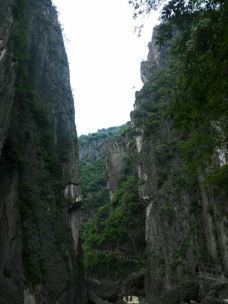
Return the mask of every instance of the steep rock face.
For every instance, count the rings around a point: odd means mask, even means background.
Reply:
[[[144,283],[144,251],[145,247],[144,236],[144,224],[145,220],[144,213],[145,210],[143,205],[139,200],[137,188],[136,159],[135,161],[136,149],[130,126],[123,126],[118,134],[107,137],[105,141],[100,145],[93,145],[94,151],[89,148],[90,158],[90,163],[87,156],[87,164],[84,163],[82,158],[81,168],[84,168],[82,176],[82,187],[85,191],[85,197],[90,200],[91,207],[96,207],[93,214],[91,214],[90,221],[85,224],[83,237],[86,269],[87,275],[88,296],[92,303],[121,303],[124,296],[133,295],[144,296],[143,281]],[[105,166],[98,166],[99,160],[92,156],[97,155],[105,160]],[[89,179],[84,178],[84,172],[89,173]],[[104,183],[100,183],[99,176],[103,176]],[[93,135],[94,140],[99,136],[99,132]],[[104,199],[103,186],[106,190],[105,201]],[[89,207],[87,201],[84,205],[85,209]],[[86,140],[92,140],[90,134]],[[109,129],[102,132],[107,133]],[[86,155],[84,148],[83,155]],[[92,198],[89,197],[92,192]],[[78,139],[80,144],[81,138]],[[98,199],[97,203],[94,198]]]
[[[91,137],[88,141],[87,139],[83,141],[83,137],[84,138],[87,136],[83,136],[79,138],[80,140],[79,145],[80,143],[79,149],[80,147],[79,160],[81,161],[88,160],[95,161],[101,158],[102,156],[103,149],[102,148],[104,144],[107,140],[107,137],[105,136],[98,137],[91,135],[88,135],[88,139],[91,136]]]
[[[149,42],[148,46],[149,50],[147,58],[147,60],[141,62],[141,79],[143,83],[146,83],[152,75],[153,71],[156,66],[162,66],[164,63],[168,55],[170,46],[170,42],[168,42],[164,45],[158,46],[157,43],[156,38],[158,34],[159,27],[155,27],[153,31],[151,42]]]
[[[74,120],[74,105],[70,86],[68,64],[61,31],[56,12],[49,0],[30,1],[24,0],[12,1],[1,1],[0,19],[2,24],[0,41],[1,61],[0,91],[2,97],[0,103],[1,111],[0,124],[1,148],[3,148],[0,163],[0,283],[1,303],[81,303],[85,301],[84,295],[83,278],[80,263],[80,250],[78,246],[78,242],[80,219],[80,200],[78,162],[77,139]]]
[[[83,220],[86,221],[90,219],[95,215],[98,208],[105,205],[109,200],[109,192],[107,184],[106,161],[106,146],[110,141],[114,137],[120,132],[121,127],[111,127],[113,128],[99,130],[97,133],[93,133],[88,135],[83,135],[79,137],[79,150],[80,172],[81,183],[82,187],[83,203],[82,208]]]
[[[147,265],[146,288],[148,298],[150,302],[155,298],[160,296],[180,282],[193,279],[194,280],[196,268],[198,263],[203,263],[203,258],[205,251],[205,237],[202,227],[202,219],[200,215],[200,208],[199,198],[196,193],[196,189],[192,188],[189,189],[185,186],[183,190],[181,183],[185,183],[186,174],[179,158],[176,154],[175,148],[171,139],[173,134],[168,123],[164,123],[160,129],[163,130],[154,136],[143,138],[141,150],[139,154],[139,162],[138,173],[142,182],[139,188],[139,192],[146,205],[146,233],[148,264]]]
[[[178,147],[178,137],[172,121],[161,116],[160,109],[168,106],[164,104],[159,104],[153,85],[156,69],[164,67],[170,46],[165,44],[162,49],[154,43],[158,30],[155,29],[147,62],[142,64],[142,79],[148,86],[136,94],[135,110],[131,114],[137,133],[135,137],[139,157],[138,174],[140,180],[139,185],[139,193],[146,206],[146,225],[147,259],[146,292],[149,303],[179,303],[195,300],[203,303],[217,303],[219,296],[219,292],[225,282],[224,273],[227,273],[227,209],[224,201],[206,188],[204,181],[203,173],[195,172],[194,176],[190,176],[185,163],[180,154]],[[207,283],[204,273],[199,279],[199,268],[222,271],[222,274],[216,276]],[[139,121],[143,115],[145,121],[150,119],[150,124],[141,129]],[[224,165],[216,156],[214,166]],[[210,298],[209,291],[214,289],[218,290]],[[228,293],[222,290],[220,296]],[[148,111],[153,114],[149,118]]]
[[[116,189],[120,180],[123,176],[124,170],[124,162],[125,158],[127,155],[128,138],[123,136],[124,137],[120,137],[115,140],[113,140],[106,144],[105,148],[105,152],[107,161],[106,163],[107,173],[107,183],[110,195],[111,201],[112,199],[113,193]]]
[[[1,0],[0,3],[1,10],[0,21],[0,85],[0,94],[1,98],[0,105],[0,156],[1,154],[2,148],[6,137],[10,121],[11,110],[13,102],[14,93],[15,85],[15,64],[13,61],[11,39],[12,41],[13,16],[13,5],[14,1],[7,1]]]

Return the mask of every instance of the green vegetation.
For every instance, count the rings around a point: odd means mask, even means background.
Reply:
[[[80,167],[80,176],[81,186],[83,197],[83,202],[82,208],[85,212],[89,214],[93,214],[100,207],[105,205],[109,200],[109,194],[107,186],[106,157],[104,150],[104,146],[109,142],[128,132],[129,134],[130,127],[130,123],[126,123],[125,125],[117,127],[110,127],[112,128],[98,130],[98,132],[87,135],[81,135],[79,138],[79,148],[83,153],[84,149],[86,150],[85,155],[81,156]]]
[[[174,93],[176,86],[176,82],[178,75],[178,71],[177,62],[174,63],[171,57],[170,60],[166,63],[165,67],[153,67],[153,74],[150,79],[143,87],[141,91],[137,93],[136,101],[140,106],[138,109],[132,112],[132,117],[135,122],[137,126],[143,129],[146,136],[150,136],[151,134],[155,134],[159,132],[162,121],[167,117],[167,110],[170,99]]]
[[[179,60],[180,64],[176,90],[172,97],[170,111],[170,116],[175,122],[176,128],[181,132],[183,137],[181,147],[183,154],[193,168],[204,168],[210,164],[216,149],[224,147],[227,142],[227,134],[228,126],[227,122],[228,108],[227,96],[228,90],[227,77],[228,23],[227,16],[228,6],[226,1],[206,1],[203,6],[201,1],[189,1],[185,3],[182,1],[172,0],[164,9],[162,15],[166,34],[171,35],[170,28],[175,26],[180,29],[181,33],[176,42],[173,56]],[[162,34],[159,41],[162,42]]]
[[[88,135],[81,135],[79,138],[79,143],[80,145],[87,144],[95,140],[106,139],[110,138],[109,139],[117,137],[128,130],[130,126],[130,122],[129,122],[125,124],[117,127],[112,127],[105,129],[101,129],[96,132],[97,133],[92,133]]]
[[[209,175],[205,181],[205,184],[211,186],[216,192],[221,194],[221,192],[227,196],[228,196],[228,189],[227,185],[228,177],[228,164],[227,164],[222,167],[218,169],[216,169]]]
[[[221,249],[217,248],[218,260],[213,259],[208,253],[202,228],[202,199],[199,189],[199,176],[204,178],[204,189],[208,196],[209,200],[208,216],[214,221],[219,220],[223,221],[227,215],[227,200],[228,168],[227,164],[219,164],[218,153],[227,154],[228,130],[228,84],[227,80],[228,70],[228,5],[227,1],[214,0],[206,1],[195,0],[191,1],[171,0],[164,8],[162,12],[162,23],[157,29],[157,48],[161,47],[160,51],[170,49],[165,61],[160,66],[152,62],[150,78],[143,88],[136,96],[136,108],[131,115],[136,126],[144,131],[145,140],[150,148],[146,152],[147,161],[146,166],[151,161],[151,171],[155,189],[153,193],[154,203],[165,223],[171,227],[177,223],[182,212],[179,208],[183,203],[182,199],[186,196],[190,198],[189,213],[189,234],[184,236],[171,258],[170,264],[174,282],[178,277],[177,272],[190,273],[195,271],[189,268],[189,253],[194,250],[192,242],[197,236],[199,243],[199,263],[215,265],[220,264]],[[143,9],[139,3],[150,5],[153,1],[143,1],[131,0],[138,10]],[[159,262],[159,255],[153,257],[157,268],[163,269]],[[215,238],[219,232],[214,231]]]
[[[113,205],[115,205],[114,209],[112,209],[107,205],[99,209],[98,210],[95,219],[89,221],[84,230],[83,236],[84,242],[85,264],[88,271],[90,271],[97,267],[101,266],[107,263],[109,267],[121,267],[122,264],[133,263],[127,256],[137,257],[138,252],[144,248],[144,240],[143,236],[144,232],[143,225],[144,221],[143,212],[143,208],[139,203],[137,191],[135,186],[136,180],[131,178],[130,180],[122,182],[115,193]],[[134,251],[133,244],[136,244],[137,251]],[[130,248],[133,248],[133,252],[127,252]],[[126,250],[126,243],[130,247]],[[125,247],[126,252],[121,249]]]
[[[79,138],[79,149],[83,152],[83,148],[87,149],[91,144],[91,149],[87,150],[86,155],[83,155],[80,162],[80,174],[81,188],[83,196],[83,202],[82,209],[91,216],[95,213],[98,208],[105,205],[109,200],[109,195],[107,186],[106,165],[106,159],[104,151],[101,150],[102,145],[106,142],[120,135],[125,126],[118,127],[110,127],[112,128],[98,130],[98,132],[87,135],[81,135]],[[90,153],[89,150],[94,151]]]
[[[82,208],[89,212],[90,211],[102,206],[106,204],[109,199],[109,195],[107,187],[106,174],[106,162],[104,157],[94,161],[90,160],[84,160],[80,162],[80,171],[81,187],[83,195],[84,201]]]
[[[144,208],[139,201],[137,186],[138,180],[135,170],[136,166],[135,152],[128,154],[125,160],[125,165],[124,176],[120,181],[117,188],[114,192],[112,204],[107,198],[106,204],[97,209],[96,216],[86,224],[83,230],[83,247],[85,262],[85,266],[88,273],[94,272],[98,273],[108,270],[110,276],[112,272],[116,276],[123,274],[126,275],[126,269],[135,270],[142,267],[142,258],[145,246],[144,241]],[[90,190],[91,182],[90,180],[88,189]],[[97,187],[98,194],[100,188]],[[97,180],[95,175],[95,182]]]
[[[136,97],[136,108],[131,115],[136,127],[142,129],[145,137],[152,141],[153,155],[155,160],[158,192],[162,195],[163,185],[171,187],[174,197],[182,192],[187,193],[192,199],[189,212],[195,217],[199,217],[202,212],[196,190],[198,182],[197,176],[201,173],[205,178],[205,186],[219,194],[227,194],[228,171],[226,165],[218,169],[217,151],[227,148],[228,126],[228,85],[227,81],[228,21],[228,5],[226,1],[218,0],[203,1],[197,0],[192,1],[172,0],[163,9],[161,18],[162,22],[158,30],[157,44],[162,45],[171,39],[171,48],[164,65],[160,66],[154,65],[151,77]],[[125,176],[116,189],[112,205],[103,201],[103,207],[98,210],[96,217],[87,224],[84,231],[84,246],[86,266],[89,272],[102,264],[115,265],[113,253],[121,252],[123,243],[127,243],[132,241],[128,231],[134,231],[134,242],[138,244],[137,234],[134,228],[139,225],[134,220],[134,214],[139,214],[138,194],[135,185],[139,183],[131,168],[138,163],[132,153],[126,160]],[[183,241],[174,258],[173,267],[183,264],[191,244],[192,235],[199,233],[200,227],[192,225],[189,235]],[[172,201],[166,200],[160,210],[170,227],[174,221],[176,216]],[[156,6],[157,1],[143,1],[131,0],[137,15],[141,14],[145,8]],[[99,138],[107,136],[107,134],[100,132],[91,136]],[[180,159],[184,160],[180,169],[175,165]],[[186,273],[191,271],[184,265]]]
[[[132,114],[133,118],[138,126],[142,128],[147,136],[159,134],[166,126],[165,121],[174,127],[172,136],[175,140],[176,150],[186,162],[190,173],[197,175],[199,171],[205,176],[210,175],[207,185],[222,189],[227,182],[226,168],[216,169],[210,166],[214,161],[218,149],[223,149],[227,147],[228,131],[228,87],[227,76],[228,26],[228,2],[220,0],[204,1],[197,0],[193,1],[171,0],[163,9],[161,18],[162,22],[159,28],[157,43],[161,45],[172,39],[172,45],[170,53],[164,65],[153,69],[153,75],[136,98],[141,107]],[[154,5],[157,1],[143,1],[149,7]],[[132,1],[139,9],[141,3]]]

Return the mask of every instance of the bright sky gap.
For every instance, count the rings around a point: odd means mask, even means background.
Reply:
[[[63,27],[63,33],[69,61],[70,65],[71,83],[75,101],[76,117],[76,123],[78,134],[86,134],[95,132],[99,129],[120,125],[130,120],[129,114],[133,107],[135,96],[135,91],[140,89],[142,85],[140,77],[140,65],[141,61],[146,59],[148,51],[147,45],[151,39],[153,25],[158,22],[158,12],[153,12],[143,20],[144,28],[141,37],[134,33],[134,29],[140,22],[133,19],[133,10],[126,0],[101,0],[93,1],[89,0],[85,1],[81,0],[53,0],[59,12],[59,20]]]

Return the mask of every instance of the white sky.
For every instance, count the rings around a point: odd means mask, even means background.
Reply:
[[[144,20],[144,29],[140,38],[134,33],[134,29],[138,22],[132,19],[133,10],[126,0],[52,0],[57,7],[60,14],[60,22],[63,26],[64,30],[65,43],[68,55],[68,59],[70,64],[71,84],[75,100],[76,122],[77,130],[79,135],[95,132],[99,129],[120,125],[126,122],[130,119],[130,112],[133,108],[135,91],[140,89],[142,85],[140,78],[140,64],[142,59],[146,59],[148,51],[147,44],[151,40],[152,32],[152,28],[157,19],[158,12],[152,12],[151,16]]]

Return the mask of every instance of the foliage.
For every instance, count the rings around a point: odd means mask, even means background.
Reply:
[[[181,64],[176,90],[173,96],[170,112],[170,116],[174,119],[176,126],[182,133],[184,137],[182,148],[184,154],[188,160],[195,167],[205,167],[210,161],[216,149],[223,147],[227,140],[227,126],[228,105],[227,98],[228,94],[227,73],[228,27],[227,11],[228,7],[226,1],[204,1],[203,5],[201,1],[182,1],[172,0],[168,4],[163,10],[162,17],[165,26],[169,25],[178,27],[182,32],[177,41],[174,52],[174,56],[180,60]]]
[[[117,127],[112,127],[105,129],[104,128],[97,131],[97,132],[86,135],[81,135],[79,138],[79,143],[82,147],[83,144],[88,144],[93,141],[96,140],[112,138],[117,137],[123,133],[130,128],[130,122],[129,122],[125,124]]]
[[[132,114],[137,126],[144,130],[145,135],[159,134],[164,129],[166,120],[173,124],[176,132],[176,145],[186,162],[190,171],[195,173],[202,171],[205,176],[211,172],[206,170],[213,162],[218,150],[226,148],[228,136],[228,92],[227,71],[228,31],[228,2],[220,0],[204,1],[196,0],[192,1],[176,0],[171,0],[163,9],[161,17],[162,23],[159,27],[157,45],[167,45],[167,40],[172,38],[173,42],[170,53],[164,65],[153,69],[152,77],[144,86],[143,90],[138,94],[136,102],[141,106]],[[213,178],[217,178],[216,187],[222,187],[227,175],[223,175],[224,181],[220,183],[220,174],[215,174]]]
[[[129,4],[133,7],[134,11],[134,18],[135,18],[140,15],[149,13],[152,9],[157,9],[162,2],[165,2],[162,0],[128,0]]]
[[[101,157],[100,159],[94,161],[90,161],[86,160],[80,162],[80,171],[81,187],[84,199],[84,203],[82,208],[86,210],[95,209],[99,207],[104,205],[109,200],[109,196],[107,187],[106,176],[106,165],[105,158]]]
[[[215,169],[207,178],[205,182],[206,185],[210,185],[211,186],[216,190],[220,192],[221,191],[227,195],[228,195],[227,180],[228,182],[228,164],[227,164],[222,167],[218,169]]]
[[[108,203],[102,207],[98,208],[95,218],[91,220],[85,225],[83,233],[83,248],[85,256],[85,265],[88,272],[101,268],[108,265],[111,268],[116,267],[115,271],[125,265],[135,263],[129,260],[127,252],[122,250],[128,243],[129,251],[131,247],[131,255],[136,256],[144,247],[144,209],[139,201],[137,189],[137,178],[135,172],[135,162],[131,163],[134,157],[130,154],[125,161],[126,168],[123,179],[119,183],[117,188],[114,193],[112,205]],[[127,167],[130,162],[132,170]],[[138,248],[136,250],[134,245]]]
[[[149,80],[143,87],[141,91],[137,93],[137,97],[136,102],[139,106],[131,115],[135,122],[137,127],[142,128],[146,136],[157,133],[159,132],[161,123],[167,118],[167,109],[171,99],[176,89],[176,84],[179,71],[179,62],[170,56],[165,65],[166,66],[159,67],[157,66],[153,67],[153,72]]]
[[[125,125],[117,127],[110,127],[112,128],[98,130],[98,132],[87,135],[81,135],[79,138],[79,148],[83,151],[85,146],[85,150],[90,144],[92,150],[94,150],[94,154],[89,154],[82,155],[80,163],[80,173],[81,187],[83,195],[84,201],[82,207],[86,213],[91,214],[95,212],[95,209],[105,205],[109,200],[109,194],[107,186],[106,158],[104,150],[103,149],[104,145],[111,140],[130,133],[131,129],[130,123],[126,123]]]

